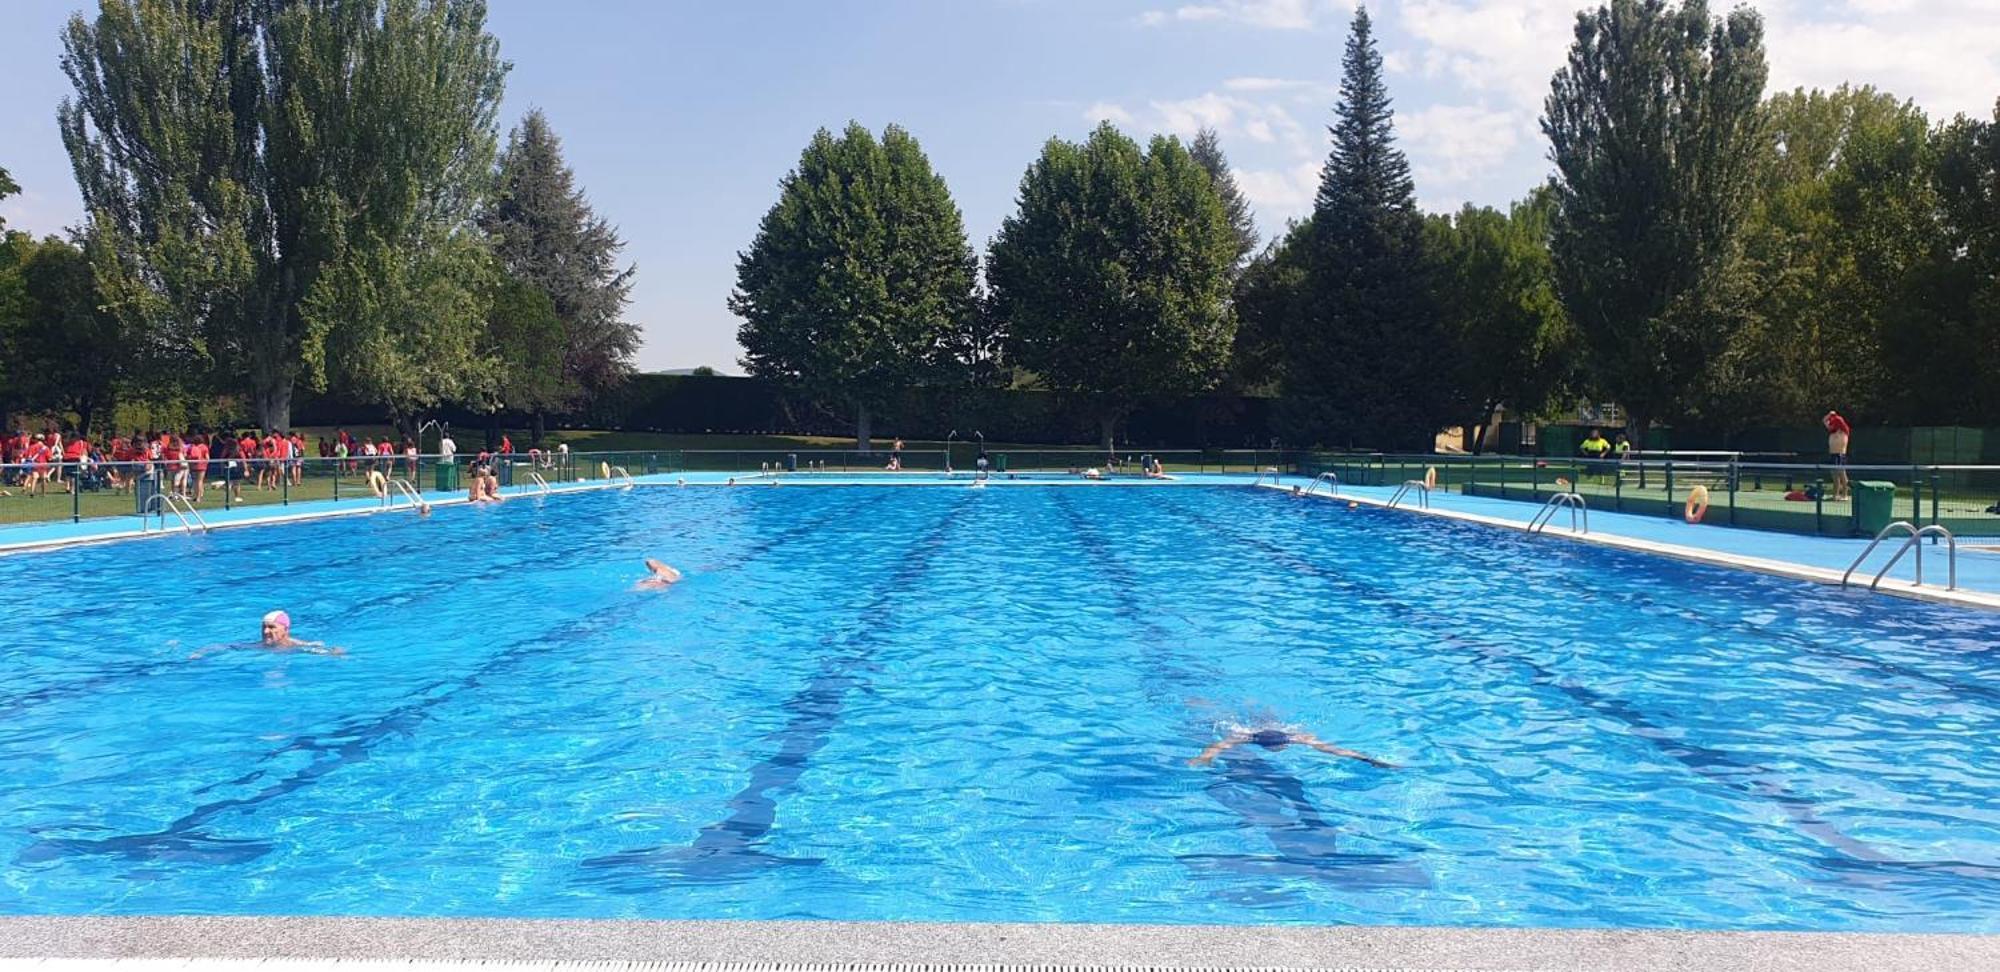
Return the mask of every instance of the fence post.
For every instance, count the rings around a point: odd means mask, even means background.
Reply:
[[[1671,519],[1673,515],[1672,505],[1673,481],[1672,459],[1665,459],[1664,473],[1664,483],[1666,502],[1666,515]]]
[[[1729,507],[1729,522],[1732,527],[1737,525],[1737,492],[1738,478],[1735,472],[1735,468],[1732,463],[1728,481]]]
[[[1913,511],[1911,521],[1922,521],[1922,504],[1920,472],[1918,467],[1912,466],[1911,474]]]
[[[289,471],[284,464],[290,461],[282,458],[281,460],[273,460],[277,465],[277,471],[281,486],[281,505],[288,506],[289,502]]]
[[[72,499],[72,523],[80,522],[80,502],[83,485],[82,467],[80,464],[75,474],[71,477],[70,488]]]
[[[1823,509],[1825,492],[1823,488],[1815,488],[1814,493],[1815,523],[1815,535],[1823,535]],[[1820,474],[1816,467],[1816,475]]]
[[[1940,489],[1939,482],[1940,476],[1934,471],[1931,481],[1931,499],[1932,503],[1931,524],[1936,525],[1939,521],[1939,495]]]

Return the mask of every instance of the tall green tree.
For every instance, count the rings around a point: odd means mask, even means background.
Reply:
[[[1569,390],[1572,353],[1568,320],[1557,294],[1548,241],[1554,205],[1549,193],[1542,191],[1512,205],[1508,212],[1467,205],[1457,215],[1427,217],[1425,250],[1446,337],[1434,351],[1433,362],[1450,373],[1451,400],[1462,410],[1464,427],[1474,430],[1473,451],[1483,451],[1485,433],[1502,404],[1521,415],[1533,416],[1549,409]]]
[[[1211,177],[1176,139],[1156,136],[1145,150],[1106,122],[1081,145],[1052,138],[1021,181],[1017,212],[1006,218],[990,250],[988,272],[995,310],[1003,322],[1008,361],[1034,375],[1044,386],[1079,399],[1096,414],[1104,447],[1112,447],[1116,422],[1145,399],[1201,391],[1213,386],[1225,367],[1235,327],[1228,296],[1239,242]]]
[[[1303,443],[1430,451],[1436,432],[1455,418],[1444,394],[1447,375],[1435,362],[1442,336],[1422,255],[1423,229],[1407,159],[1395,143],[1393,113],[1369,16],[1364,6],[1357,9],[1343,55],[1343,77],[1329,152],[1301,256],[1305,299],[1283,334],[1287,355],[1280,425],[1288,438]]]
[[[10,176],[4,167],[0,167],[0,200],[19,193],[21,188]],[[7,231],[4,216],[0,216],[0,235]]]
[[[860,124],[850,124],[839,137],[820,129],[780,184],[780,199],[765,216],[750,247],[739,255],[737,285],[728,305],[743,320],[737,335],[746,352],[741,362],[753,375],[781,380],[821,400],[854,407],[860,448],[871,449],[871,414],[909,386],[962,381],[966,354],[991,340],[975,336],[983,325],[975,292],[976,262],[955,203],[914,137],[897,125],[886,128],[880,140]]]
[[[540,438],[541,416],[580,394],[597,394],[629,375],[640,340],[639,326],[623,319],[636,269],[618,266],[624,244],[614,227],[594,212],[563,157],[560,141],[540,110],[532,110],[514,130],[499,163],[498,192],[480,222],[493,239],[494,250],[507,273],[547,294],[562,325],[563,394],[548,399],[538,397],[536,439]]]
[[[1890,316],[1883,351],[1894,378],[1897,410],[1914,421],[1941,424],[2000,423],[2000,100],[1990,120],[1959,116],[1935,134],[1933,188],[1939,204],[1926,258],[1913,269]]]
[[[7,363],[7,394],[18,408],[75,416],[75,427],[87,435],[112,410],[132,349],[118,318],[103,308],[90,262],[80,247],[52,236],[36,243],[17,233],[18,239],[2,262],[14,262],[20,287],[12,312],[0,307],[0,355]]]
[[[1639,442],[1652,422],[1694,414],[1734,331],[1746,325],[1750,290],[1740,262],[1741,229],[1751,207],[1765,135],[1760,104],[1766,76],[1762,23],[1755,11],[1740,7],[1716,22],[1704,0],[1613,0],[1579,14],[1566,66],[1555,75],[1542,122],[1556,171],[1551,182],[1558,203],[1552,245],[1560,293],[1589,354],[1591,379],[1626,408]]]
[[[561,408],[572,399],[572,387],[564,362],[566,330],[550,296],[532,283],[496,270],[486,304],[485,326],[479,348],[481,357],[493,364],[480,381],[468,389],[468,402],[475,410],[490,413],[506,409],[535,413]]]
[[[1273,240],[1244,266],[1235,284],[1232,297],[1238,323],[1230,359],[1228,385],[1240,391],[1273,395],[1280,393],[1288,357],[1285,336],[1308,311],[1305,260],[1313,230],[1309,220],[1290,222],[1284,235]]]
[[[1199,130],[1189,150],[1192,156],[1208,174],[1224,205],[1226,214],[1237,240],[1236,261],[1239,266],[1249,260],[1257,251],[1259,239],[1254,214],[1247,199],[1241,191],[1220,144],[1218,133],[1212,128],[1205,127]]]
[[[1915,104],[1869,87],[1779,93],[1766,102],[1767,136],[1757,190],[1744,232],[1744,256],[1756,285],[1754,321],[1732,337],[1729,352],[1750,376],[1743,400],[1721,402],[1745,421],[1809,424],[1831,406],[1851,414],[1889,417],[1897,387],[1886,367],[1885,345],[1899,341],[1891,322],[1904,300],[1911,274],[1930,256],[1936,232],[1937,195],[1933,187],[1929,120]]]
[[[466,275],[464,234],[472,206],[484,191],[495,139],[493,120],[506,68],[486,31],[483,0],[320,0],[298,4],[245,0],[101,0],[94,20],[75,15],[64,30],[62,66],[75,91],[57,113],[89,219],[93,261],[104,299],[188,373],[203,373],[220,388],[249,391],[259,420],[268,427],[287,426],[293,386],[300,378],[321,389],[331,380],[400,407],[448,394],[477,334],[478,316],[456,312],[479,283]],[[402,302],[450,293],[445,310],[434,317]],[[357,295],[351,288],[386,272],[395,286]]]

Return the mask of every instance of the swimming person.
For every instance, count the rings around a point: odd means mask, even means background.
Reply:
[[[1306,746],[1333,755],[1356,759],[1381,768],[1399,768],[1394,764],[1326,743],[1311,734],[1283,728],[1268,727],[1254,730],[1243,728],[1233,729],[1227,737],[1214,743],[1200,754],[1189,761],[1190,766],[1207,766],[1227,750],[1248,743],[1273,752],[1294,744]]]
[[[643,562],[649,573],[647,577],[639,581],[636,586],[643,589],[664,589],[681,580],[683,575],[677,569],[658,560],[649,558]]]

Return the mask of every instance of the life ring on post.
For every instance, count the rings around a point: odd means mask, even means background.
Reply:
[[[1696,485],[1689,491],[1684,510],[1684,520],[1691,525],[1701,523],[1709,507],[1709,494],[1707,488],[1701,485]]]
[[[1430,466],[1427,470],[1423,481],[1427,491],[1435,489],[1437,481],[1437,470],[1435,466]]]

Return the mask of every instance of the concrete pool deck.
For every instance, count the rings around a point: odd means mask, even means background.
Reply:
[[[0,917],[0,959],[31,959],[19,967],[54,968],[45,960],[208,959],[182,968],[285,968],[284,960],[436,962],[488,967],[495,963],[531,963],[546,970],[558,963],[672,963],[684,968],[924,970],[928,972],[1137,969],[1330,969],[1591,972],[1710,972],[1753,969],[1774,972],[1887,972],[2000,968],[2000,936],[1666,931],[1477,929],[1343,926],[1321,927],[813,922],[177,917]]]

